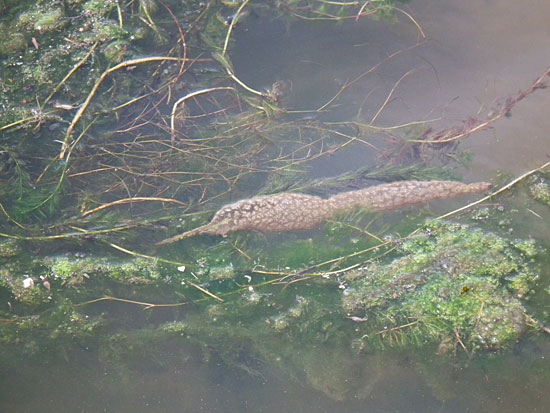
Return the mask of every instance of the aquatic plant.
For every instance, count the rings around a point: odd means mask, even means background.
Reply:
[[[242,80],[231,57],[235,31],[250,18],[279,17],[340,23],[368,17],[401,16],[416,25],[420,38],[425,37],[419,24],[389,1],[350,3],[311,1],[243,2],[182,2],[75,0],[20,4],[2,1],[0,33],[10,33],[9,41],[1,44],[0,81],[0,217],[0,299],[0,361],[8,367],[21,358],[70,360],[78,354],[76,343],[103,364],[115,366],[120,375],[147,359],[157,363],[156,349],[173,344],[196,347],[206,359],[214,356],[253,375],[265,362],[337,399],[367,396],[376,380],[367,367],[381,361],[380,354],[414,347],[439,351],[442,358],[506,349],[530,332],[546,331],[524,306],[536,283],[540,246],[528,237],[508,238],[513,221],[486,205],[474,225],[436,221],[422,226],[426,211],[418,211],[397,221],[359,211],[337,215],[315,231],[291,235],[234,234],[225,239],[200,238],[159,251],[151,242],[204,224],[216,209],[233,201],[281,192],[299,192],[330,200],[334,194],[371,186],[373,180],[383,182],[461,178],[448,161],[459,156],[457,144],[465,137],[498,121],[519,101],[544,86],[547,71],[528,88],[509,98],[504,106],[487,118],[471,119],[459,126],[434,131],[426,122],[378,128],[374,121],[385,109],[400,81],[392,85],[370,124],[357,119],[336,121],[329,116],[349,90],[387,63],[419,46],[416,41],[345,83],[331,98],[306,112],[293,110],[292,93],[280,78],[263,90]],[[315,165],[352,146],[372,150],[372,164],[328,178],[314,178],[308,173]],[[531,193],[544,203],[545,178],[531,186]],[[527,177],[528,173],[490,194],[495,197]]]
[[[133,352],[122,350],[129,345],[137,352],[136,357],[148,357],[151,340],[161,346],[173,340],[216,354],[230,365],[246,366],[249,357],[277,366],[290,375],[339,400],[359,394],[367,396],[377,377],[368,377],[368,366],[377,361],[379,352],[416,348],[430,348],[444,358],[463,353],[469,358],[483,350],[505,350],[528,333],[542,330],[542,325],[530,315],[524,304],[535,286],[540,272],[534,260],[542,250],[531,240],[514,240],[465,224],[432,221],[410,235],[381,244],[349,270],[320,271],[321,267],[288,273],[253,269],[244,272],[233,258],[223,267],[219,248],[196,274],[202,281],[199,285],[189,280],[182,271],[158,262],[142,259],[118,262],[98,257],[56,257],[38,260],[24,268],[12,264],[0,274],[0,295],[8,296],[16,313],[0,314],[6,322],[1,330],[0,343],[7,355],[13,353],[18,342],[25,342],[25,353],[32,356],[37,339],[54,354],[70,354],[72,340],[76,339],[95,351],[102,362],[121,364],[121,373],[135,362]],[[101,310],[108,302],[146,308],[148,312],[182,308],[182,318],[166,321],[151,319],[143,325],[122,326],[117,316]],[[298,240],[271,250],[270,256],[280,256],[285,249],[300,250],[303,243]],[[130,317],[143,318],[137,312]],[[334,374],[319,374],[330,370]]]
[[[534,199],[543,203],[550,207],[550,184],[547,177],[542,175],[533,176],[529,184],[529,188],[530,192]]]
[[[493,234],[485,234],[462,225],[452,225],[435,222],[424,228],[423,233],[405,242],[400,248],[406,255],[381,268],[379,264],[371,264],[357,273],[346,275],[348,283],[342,299],[344,308],[352,314],[367,314],[374,309],[381,319],[375,321],[382,344],[386,339],[391,343],[407,342],[414,336],[422,346],[429,340],[447,340],[460,333],[461,340],[471,351],[476,348],[497,349],[504,343],[519,339],[530,324],[535,329],[537,324],[530,317],[518,299],[526,297],[539,275],[529,267],[529,260],[536,252],[523,253],[522,243],[509,242]]]

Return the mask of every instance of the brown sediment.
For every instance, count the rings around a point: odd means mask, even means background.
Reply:
[[[311,229],[318,226],[337,212],[344,213],[360,208],[376,211],[391,210],[410,205],[428,202],[434,200],[452,198],[467,194],[483,192],[489,189],[491,185],[484,182],[469,184],[451,181],[401,181],[338,194],[326,199],[311,195],[304,194],[284,193],[271,196],[259,196],[226,205],[216,213],[210,223],[160,242],[156,245],[164,245],[200,234],[223,235],[240,230],[252,230],[264,232],[284,232]]]

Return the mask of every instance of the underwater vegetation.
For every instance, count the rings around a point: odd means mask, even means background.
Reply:
[[[20,359],[72,363],[84,353],[127,381],[133,368],[145,364],[164,366],[156,350],[170,347],[184,362],[191,347],[206,360],[218,359],[253,376],[273,367],[337,400],[368,396],[379,377],[372,373],[387,355],[413,350],[455,363],[509,351],[518,342],[547,331],[548,316],[530,304],[546,297],[548,275],[543,265],[548,247],[529,235],[535,219],[550,220],[548,163],[512,185],[502,186],[463,216],[429,221],[427,208],[403,216],[372,214],[352,206],[323,216],[324,226],[307,232],[278,235],[239,231],[223,239],[206,234],[160,250],[153,243],[202,225],[224,204],[282,193],[293,199],[320,200],[319,207],[346,194],[373,194],[384,202],[388,189],[421,186],[421,181],[453,179],[449,187],[462,187],[456,160],[466,160],[458,141],[506,116],[515,104],[545,85],[549,70],[487,118],[470,119],[459,126],[438,130],[424,122],[382,128],[358,117],[342,121],[331,113],[349,89],[393,58],[415,46],[398,51],[342,86],[328,101],[307,110],[293,110],[291,83],[274,77],[268,88],[247,84],[236,71],[230,57],[236,34],[248,19],[282,19],[289,24],[343,24],[365,18],[389,19],[408,18],[393,2],[255,1],[187,2],[84,0],[18,2],[0,1],[0,74],[0,365],[16,368]],[[310,173],[317,162],[326,162],[349,147],[372,150],[372,164],[336,176],[319,178]],[[411,203],[397,194],[396,206]],[[524,214],[526,204],[535,215]],[[377,113],[387,109],[383,101]]]
[[[530,180],[530,185],[529,189],[533,198],[539,201],[547,206],[550,206],[550,184],[547,177],[541,174],[533,176]]]
[[[381,337],[388,336],[389,341],[407,340],[402,335],[413,341],[417,338],[420,345],[425,345],[427,341],[440,339],[440,351],[449,351],[444,346],[449,343],[455,343],[454,337],[459,334],[462,341],[471,352],[479,348],[498,349],[504,344],[518,340],[529,327],[537,329],[537,324],[522,306],[520,299],[528,296],[538,277],[538,272],[529,266],[538,253],[534,240],[508,241],[495,235],[470,228],[466,225],[432,222],[421,229],[419,234],[406,241],[398,248],[404,255],[381,267],[378,263],[368,265],[363,269],[345,275],[346,288],[343,292],[342,305],[348,313],[361,316],[373,311],[381,317],[383,322],[375,321]]]
[[[0,294],[10,305],[11,311],[2,311],[0,339],[4,363],[11,364],[11,355],[22,352],[28,357],[43,357],[45,349],[51,354],[70,358],[75,340],[100,357],[103,363],[120,363],[123,367],[136,362],[120,347],[132,342],[131,348],[149,347],[151,340],[160,345],[176,340],[183,348],[190,345],[221,357],[227,364],[243,366],[248,358],[275,365],[286,373],[341,401],[357,393],[368,396],[368,387],[358,379],[368,376],[368,364],[386,352],[413,348],[430,349],[441,357],[457,357],[457,351],[470,359],[475,353],[507,349],[527,334],[545,330],[543,325],[532,316],[524,305],[536,287],[540,272],[536,259],[543,250],[532,240],[509,239],[468,224],[431,221],[409,236],[392,241],[389,255],[377,253],[363,264],[350,270],[338,272],[296,273],[295,277],[265,277],[259,272],[237,270],[233,265],[213,266],[202,272],[200,290],[189,282],[181,271],[151,260],[136,259],[117,262],[103,258],[64,256],[36,260],[24,270],[14,261],[1,269]],[[125,322],[109,312],[109,303],[125,304],[150,314],[161,312],[162,317],[147,317],[141,325],[130,320],[144,316],[130,311]],[[358,376],[349,377],[349,368],[359,370]],[[165,311],[171,307],[174,311],[167,322]],[[373,384],[373,376],[366,383]]]

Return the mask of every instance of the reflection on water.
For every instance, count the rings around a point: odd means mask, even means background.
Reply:
[[[442,117],[447,127],[494,106],[496,100],[526,88],[548,67],[550,55],[547,45],[550,29],[545,18],[550,6],[546,1],[535,1],[526,8],[511,0],[496,2],[441,1],[437,2],[417,0],[411,6],[414,15],[425,30],[429,40],[421,46],[386,64],[350,91],[345,97],[347,117],[353,116],[362,106],[362,120],[371,120],[391,87],[404,74],[413,68],[420,69],[401,83],[389,107],[378,120],[378,126],[388,126],[403,122]],[[244,62],[237,68],[245,80],[258,87],[267,86],[275,79],[291,80],[297,96],[296,108],[302,109],[316,107],[334,95],[342,83],[364,72],[390,54],[414,44],[418,33],[411,24],[408,31],[402,25],[368,21],[335,27],[327,24],[306,25],[294,24],[290,30],[275,24],[273,28],[262,21],[251,21],[250,30],[240,33],[241,44],[234,52],[236,62]],[[545,162],[544,152],[548,152],[547,133],[550,121],[541,114],[541,109],[550,103],[550,96],[545,92],[522,103],[514,112],[511,119],[497,123],[493,130],[474,136],[467,144],[477,152],[472,174],[478,178],[493,175],[495,170],[502,168],[516,174]]]
[[[119,371],[97,369],[82,348],[76,367],[50,365],[47,360],[39,368],[22,363],[19,371],[0,371],[2,404],[5,411],[279,411],[462,411],[530,411],[550,404],[550,396],[547,389],[550,354],[550,344],[543,337],[518,345],[516,353],[503,357],[474,357],[470,363],[455,365],[434,360],[434,354],[396,352],[390,356],[372,356],[369,363],[369,377],[365,384],[371,394],[364,400],[334,401],[302,384],[299,377],[290,380],[274,368],[262,368],[259,374],[249,371],[249,363],[241,369],[229,369],[213,357],[205,363],[201,351],[164,348],[157,356],[161,361],[158,366],[137,366],[126,376],[129,382],[120,382]],[[388,107],[376,120],[381,125],[424,119],[440,118],[440,124],[449,126],[490,107],[496,99],[527,87],[550,63],[550,52],[546,44],[550,31],[546,19],[550,11],[550,4],[542,0],[525,4],[514,0],[473,2],[465,0],[442,1],[414,0],[411,9],[431,41],[390,62],[351,90],[343,99],[339,117],[358,117],[369,122],[377,113],[388,91],[403,74],[412,68],[420,68],[401,83]],[[233,53],[237,71],[242,79],[256,88],[269,87],[274,81],[283,80],[292,83],[295,109],[303,109],[320,106],[334,95],[346,80],[356,77],[391,53],[415,43],[417,32],[410,23],[391,25],[385,22],[364,21],[337,26],[297,22],[289,27],[275,22],[251,18],[236,35],[239,43]],[[543,92],[530,97],[515,109],[511,118],[500,121],[492,130],[472,136],[466,145],[476,153],[469,171],[464,172],[465,180],[481,180],[494,177],[498,169],[517,174],[545,162],[550,151],[548,136],[550,121],[545,109],[550,103],[550,94]],[[319,165],[315,175],[333,175],[360,167],[370,155],[366,152],[352,150],[341,153],[328,164]],[[546,231],[531,225],[530,235],[537,237],[548,236]],[[547,318],[550,308],[541,305],[540,318]],[[296,351],[315,351],[315,342],[310,348]],[[187,352],[185,361],[178,357]],[[82,369],[90,373],[83,378]]]

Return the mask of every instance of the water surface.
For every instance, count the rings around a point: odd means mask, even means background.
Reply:
[[[476,357],[469,363],[444,363],[428,372],[419,367],[421,360],[429,360],[436,355],[400,352],[372,363],[372,384],[370,396],[363,400],[335,401],[272,368],[259,377],[226,367],[214,358],[206,362],[190,348],[188,361],[161,369],[135,369],[129,383],[119,383],[111,371],[96,368],[83,349],[80,367],[52,366],[46,359],[41,366],[22,364],[20,371],[1,371],[2,387],[10,390],[1,392],[4,411],[114,411],[152,412],[243,411],[279,412],[360,411],[452,412],[475,411],[543,411],[550,403],[546,370],[550,369],[550,344],[545,336],[517,344],[517,350],[505,358]],[[412,69],[418,69],[401,83],[392,100],[375,122],[382,127],[417,120],[440,119],[434,124],[443,127],[458,125],[465,119],[489,108],[499,99],[527,88],[550,65],[549,26],[550,2],[537,0],[526,3],[512,0],[492,1],[451,0],[447,1],[414,0],[405,8],[420,24],[428,38],[423,44],[384,65],[342,97],[342,107],[337,113],[340,120],[371,120],[389,90],[402,75]],[[236,30],[237,45],[231,53],[239,76],[255,88],[269,87],[276,79],[292,81],[295,109],[317,108],[332,97],[345,81],[361,74],[392,52],[414,45],[418,37],[418,30],[404,17],[397,23],[362,21],[336,25],[295,22],[289,26],[269,19],[252,16]],[[471,165],[462,172],[465,180],[491,180],[499,170],[517,175],[548,161],[550,121],[547,110],[550,104],[550,92],[541,90],[517,105],[510,118],[502,119],[489,130],[473,135],[463,145],[474,153]],[[317,168],[315,175],[333,175],[360,167],[373,156],[367,150],[345,151]],[[531,224],[527,234],[549,243],[548,226]],[[539,300],[539,316],[548,318],[549,306]],[[158,357],[170,362],[171,352],[166,348]],[[304,352],[316,350],[313,342],[311,349],[296,349]],[[90,376],[82,377],[83,365]],[[513,375],[518,366],[521,374]]]

